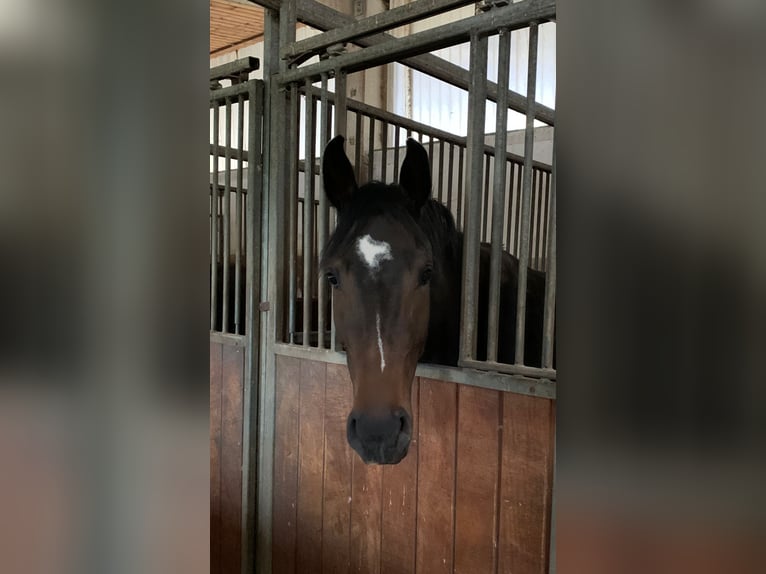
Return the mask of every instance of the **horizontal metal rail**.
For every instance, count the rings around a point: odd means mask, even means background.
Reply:
[[[211,68],[210,69],[210,80],[213,81],[224,79],[229,79],[233,81],[239,81],[246,78],[247,74],[260,68],[260,62],[258,58],[254,57],[246,57]]]
[[[554,380],[556,379],[556,370],[552,369],[545,369],[517,364],[500,363],[493,361],[483,361],[472,359],[465,359],[461,361],[461,366],[469,367],[477,369],[483,369],[496,371],[508,374],[521,375],[531,377],[539,377]]]
[[[211,143],[210,146],[210,156],[224,157],[228,153],[232,159],[239,161],[248,162],[248,151],[230,147],[223,145],[219,145],[217,151],[215,145]]]
[[[399,60],[401,64],[466,91],[470,91],[471,83],[469,71],[432,54],[425,53]],[[312,0],[297,0],[297,20],[320,30],[331,30],[341,26],[353,24],[357,21],[352,17]],[[526,97],[512,90],[508,90],[508,108],[523,114],[525,114],[528,106]],[[393,40],[395,37],[389,34],[381,33],[358,39],[354,43],[362,47],[370,47]],[[536,119],[552,126],[555,121],[555,111],[538,103],[535,113]],[[487,99],[497,102],[499,88],[496,83],[487,81]],[[273,10],[279,10],[281,0],[253,0],[254,3]]]
[[[477,362],[477,368],[464,368],[422,363],[417,364],[415,376],[501,391],[549,399],[556,399],[556,383],[555,378],[535,378],[521,374],[516,374],[492,372],[486,369],[495,367],[483,362]],[[274,352],[279,355],[343,365],[347,364],[346,354],[342,352],[280,343],[275,343]],[[510,367],[504,364],[499,367]],[[536,369],[541,373],[546,371]],[[555,376],[555,371],[551,371]]]
[[[526,27],[533,23],[548,21],[556,15],[555,0],[527,0],[523,2],[515,3],[466,19],[400,38],[393,38],[389,41],[354,52],[345,54],[307,66],[286,71],[278,75],[278,80],[282,85],[309,79],[316,81],[320,79],[320,74],[340,69],[351,72],[389,63],[414,55],[444,48],[467,41],[472,34],[479,35],[491,34],[500,28],[514,30]]]
[[[232,97],[241,95],[248,96],[250,87],[247,82],[210,90],[209,95],[211,108],[213,107],[215,102],[221,101]]]
[[[289,44],[282,49],[280,56],[285,59],[309,57],[333,45],[344,43],[366,36],[387,30],[471,4],[475,4],[476,0],[416,0],[416,1],[376,14],[338,28],[332,29],[322,34]]]

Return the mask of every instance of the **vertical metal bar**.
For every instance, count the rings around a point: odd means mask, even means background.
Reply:
[[[522,183],[522,179],[524,170],[522,164],[516,164],[516,202],[515,219],[514,242],[513,253],[519,258],[519,244],[521,232],[521,217]]]
[[[388,134],[389,124],[383,120],[381,123],[381,179],[382,182],[387,182],[387,156]]]
[[[328,111],[329,107],[328,90],[328,76],[325,72],[321,77],[321,109],[319,135],[319,149],[323,151],[329,140],[329,116]],[[325,193],[321,192],[319,196],[319,203],[317,219],[318,236],[317,241],[317,253],[321,252],[326,243],[328,234],[329,204]],[[326,327],[325,312],[327,293],[327,283],[321,275],[318,279],[318,345],[320,349],[325,348],[325,331]],[[357,126],[359,125],[357,115]]]
[[[536,240],[536,229],[537,211],[536,204],[538,199],[537,186],[538,182],[537,171],[534,167],[532,170],[532,180],[531,211],[530,230],[529,255],[529,266],[534,268],[534,261],[533,257],[534,253],[534,248]]]
[[[527,106],[524,155],[524,183],[522,192],[521,245],[519,260],[518,289],[517,299],[515,364],[520,365],[524,363],[527,281],[529,259],[532,171],[534,144],[534,125],[535,111],[538,34],[538,23],[531,23],[529,29],[529,52],[527,84]]]
[[[436,177],[433,173],[434,168],[436,167],[434,159],[434,140],[433,135],[429,135],[429,152],[428,150],[430,168],[432,172],[431,177],[432,182],[436,181]]]
[[[252,80],[248,91],[249,95],[250,115],[248,123],[248,197],[245,232],[246,238],[245,251],[247,259],[246,268],[246,317],[245,326],[247,346],[245,351],[246,373],[243,389],[242,507],[242,556],[241,573],[246,574],[253,571],[255,550],[255,502],[257,495],[257,460],[259,447],[257,430],[258,420],[258,374],[261,364],[259,337],[261,317],[258,305],[262,292],[261,253],[258,246],[263,240],[262,216],[263,212],[261,135],[263,110],[263,84]],[[240,161],[245,153],[240,144]],[[244,111],[240,106],[240,118]]]
[[[448,143],[449,150],[448,173],[447,189],[446,193],[447,197],[447,205],[450,212],[453,212],[452,200],[453,198],[452,192],[454,176],[453,172],[454,166],[454,147],[453,143]]]
[[[538,192],[537,211],[537,225],[535,247],[535,268],[539,270],[542,269],[542,256],[543,234],[544,210],[544,172],[538,169],[538,176],[537,180],[538,184],[537,194]]]
[[[306,132],[305,139],[304,181],[303,242],[303,347],[309,346],[310,342],[311,322],[312,317],[314,253],[313,245],[314,233],[314,155],[315,116],[316,106],[314,98],[311,94],[312,83],[309,78],[306,82],[305,117],[304,124]]]
[[[263,157],[264,194],[262,203],[268,208],[264,213],[261,252],[267,271],[262,274],[263,293],[270,306],[261,325],[261,366],[259,370],[257,438],[258,445],[257,468],[257,511],[252,513],[252,504],[245,516],[255,515],[255,561],[249,556],[243,570],[244,574],[272,571],[272,540],[275,426],[275,357],[273,350],[275,342],[284,340],[284,253],[285,247],[284,202],[285,176],[283,119],[286,113],[284,93],[273,79],[283,62],[279,58],[281,20],[279,11],[264,9],[264,64],[263,75],[266,85],[266,103],[262,106],[265,131]],[[284,41],[290,41],[290,35]]]
[[[244,146],[244,95],[238,95],[237,146],[239,153],[236,188],[235,211],[235,218],[237,222],[237,233],[235,249],[235,276],[234,299],[234,330],[236,334],[243,334],[244,328],[241,318],[241,308],[242,304],[241,297],[242,276],[241,263],[243,239],[245,235],[244,231],[242,209],[243,170]],[[248,170],[255,169],[248,160]]]
[[[347,75],[345,71],[338,69],[335,73],[335,135],[341,135],[345,137],[347,132],[347,95],[346,91],[347,79]]]
[[[464,161],[464,154],[465,148],[461,145],[459,148],[458,169],[457,188],[457,208],[456,219],[457,225],[460,231],[464,231],[465,227],[463,219],[463,204],[464,200],[463,187]]]
[[[289,268],[288,273],[288,317],[289,343],[295,344],[296,316],[296,287],[297,275],[296,271],[297,247],[298,185],[298,165],[297,156],[298,144],[299,108],[297,84],[291,84],[290,88],[288,136],[287,152],[288,156],[288,216],[289,220],[288,235],[289,252],[288,257]]]
[[[537,217],[535,251],[536,257],[535,265],[537,269],[540,269],[540,262],[541,256],[540,251],[542,244],[542,233],[543,209],[543,172],[538,170],[537,185]]]
[[[367,181],[372,181],[373,179],[374,146],[374,129],[375,121],[373,117],[369,115],[369,123],[368,146],[368,177]]]
[[[497,361],[499,319],[500,311],[500,288],[504,215],[506,188],[506,167],[508,91],[510,60],[510,44],[511,34],[509,30],[505,29],[499,33],[498,74],[498,93],[495,138],[495,154],[492,208],[491,247],[488,316],[487,361]]]
[[[347,75],[345,71],[337,69],[335,73],[335,91],[336,95],[335,102],[335,136],[339,135],[346,136],[347,126],[347,92],[346,84]],[[334,302],[331,297],[331,328],[330,347],[334,352],[336,349],[336,332],[334,318]],[[372,164],[370,164],[370,169],[372,168]]]
[[[544,190],[545,206],[543,218],[542,244],[541,255],[542,260],[541,267],[544,270],[547,266],[547,252],[549,223],[549,215],[551,207],[551,174],[545,171],[545,185]]]
[[[486,107],[486,77],[488,46],[487,37],[472,33],[470,48],[470,67],[471,85],[473,89],[469,91],[468,106],[467,163],[465,170],[466,204],[467,215],[464,237],[463,262],[463,276],[464,286],[462,294],[461,308],[460,361],[470,360],[475,357],[477,339],[476,335],[477,323],[479,259],[479,238],[481,219],[482,162],[484,143],[484,131]]]
[[[362,173],[361,159],[362,141],[362,116],[360,112],[356,112],[355,151],[354,167],[357,181],[360,181]]]
[[[556,147],[554,142],[550,191],[550,206],[548,210],[548,225],[546,283],[543,328],[542,364],[543,368],[553,368],[554,344],[555,305],[556,291],[556,171]]]
[[[488,154],[484,154],[484,176],[483,199],[482,218],[481,241],[487,241],[488,237],[488,228],[487,230],[489,207],[490,185],[490,168],[491,156]]]
[[[511,241],[512,237],[513,219],[513,206],[514,188],[513,184],[514,178],[514,169],[515,165],[512,161],[508,161],[510,170],[509,177],[507,209],[506,226],[507,224],[506,233],[506,239],[505,243],[506,249],[512,252],[512,245]]]
[[[211,195],[211,288],[210,329],[217,330],[216,320],[218,297],[218,279],[217,275],[218,261],[218,199],[219,195],[218,184],[219,128],[219,119],[220,109],[218,101],[214,99],[213,104],[214,109],[213,124],[214,149],[213,152],[213,181]]]
[[[439,145],[438,182],[438,200],[441,202],[443,198],[444,172],[444,150],[445,148],[443,140],[439,140]]]
[[[226,104],[225,131],[225,182],[223,200],[223,253],[222,257],[223,269],[222,308],[222,332],[229,332],[228,312],[229,308],[229,269],[230,247],[231,223],[230,219],[231,169],[231,126],[232,122],[231,111],[231,100],[228,96],[225,100]]]
[[[398,184],[399,180],[399,159],[400,137],[400,133],[401,129],[397,124],[394,128],[394,153],[393,176],[393,182]]]

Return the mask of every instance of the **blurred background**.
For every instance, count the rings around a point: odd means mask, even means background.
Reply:
[[[208,569],[208,351],[207,204],[195,188],[208,177],[208,3],[199,1],[105,2],[66,0],[0,0],[0,495],[0,569],[4,572],[196,572]],[[556,558],[559,572],[761,572],[765,529],[766,350],[766,190],[763,169],[766,87],[766,4],[762,0],[646,2],[583,0],[558,6],[556,103],[560,189],[559,207],[558,392]]]

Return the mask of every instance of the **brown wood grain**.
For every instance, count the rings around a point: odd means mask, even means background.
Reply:
[[[352,407],[353,390],[346,365],[328,364],[326,376],[324,442],[323,532],[322,541],[322,572],[326,574],[347,574],[350,570],[349,540],[350,536],[351,486],[352,456],[356,456],[348,445],[346,437],[346,421]]]
[[[415,572],[416,514],[418,458],[418,405],[419,385],[417,377],[413,383],[412,397],[413,430],[412,439],[407,456],[398,465],[387,465],[383,467],[383,488],[381,532],[381,572],[387,574],[407,574]]]
[[[296,518],[299,428],[299,402],[300,360],[292,357],[276,356],[276,407],[273,498],[273,570],[275,574],[296,572]]]
[[[324,453],[324,412],[326,363],[320,361],[302,360],[300,367],[299,447],[297,513],[297,548],[296,563],[298,572],[315,572],[322,561],[322,504]]]
[[[221,501],[220,497],[221,479],[221,431],[222,350],[222,344],[210,342],[210,349],[210,570],[211,574],[221,574],[220,556],[221,558],[221,537]]]
[[[463,385],[459,386],[457,450],[455,532],[455,560],[454,573],[459,574],[487,574],[495,572],[496,531],[495,521],[498,487],[500,403],[502,399],[498,391]]]
[[[221,572],[239,572],[241,563],[241,554],[242,448],[243,400],[244,348],[223,344],[222,363],[223,372],[222,383],[221,470]]]
[[[376,574],[380,572],[380,556],[381,551],[380,540],[382,481],[382,465],[365,464],[357,454],[352,453],[352,491],[350,533],[350,548],[351,572],[361,574]]]
[[[553,424],[554,408],[551,400],[509,393],[505,393],[503,410],[502,467],[499,536],[498,572],[518,574],[545,574],[548,570],[548,547],[554,428]]]
[[[456,420],[457,412],[456,384],[421,378],[419,407],[418,480],[416,572],[423,574],[451,573],[453,568],[453,540]]]

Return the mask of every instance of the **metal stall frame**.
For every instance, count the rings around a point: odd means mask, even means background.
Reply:
[[[296,345],[285,327],[293,324],[284,283],[292,284],[295,272],[285,256],[297,207],[298,143],[284,123],[294,121],[301,93],[308,94],[310,120],[320,126],[321,146],[330,138],[327,102],[335,102],[334,134],[346,133],[346,111],[360,105],[347,99],[344,87],[346,74],[396,61],[467,91],[474,102],[468,125],[477,125],[477,114],[483,114],[485,100],[498,102],[501,107],[526,114],[528,130],[535,120],[554,125],[554,111],[534,102],[534,84],[525,97],[486,79],[487,38],[555,20],[555,0],[526,0],[518,3],[490,5],[483,13],[443,26],[398,39],[382,31],[471,3],[463,0],[419,0],[381,15],[356,20],[311,0],[256,0],[265,7],[264,70],[266,108],[262,229],[263,299],[259,308],[267,315],[260,325],[261,340],[260,383],[258,391],[257,507],[255,523],[248,523],[246,537],[256,543],[255,561],[249,560],[253,551],[243,548],[243,572],[272,572],[272,538],[276,356],[281,355],[345,365],[345,354],[335,350],[334,336],[327,349],[321,338],[316,348],[308,346],[306,338]],[[475,333],[461,338],[461,359],[459,368],[420,364],[415,375],[550,399],[556,396],[556,375],[551,358],[555,278],[547,284],[545,315],[546,343],[542,368],[503,364],[474,360]],[[471,169],[487,152],[482,129],[472,129],[466,139],[468,167],[459,177],[466,190],[481,187],[482,169]],[[470,40],[472,45],[472,70],[465,70],[427,52]],[[479,201],[468,201],[466,237],[478,246],[480,221]],[[527,146],[522,211],[526,214],[531,209],[532,159]],[[327,32],[300,42],[294,40],[298,21]],[[317,228],[320,238],[327,238],[327,204],[320,193]],[[307,191],[311,189],[314,169],[308,155],[314,143],[305,141],[306,160],[303,168]],[[529,221],[522,220],[521,255],[525,264],[529,261]],[[555,256],[555,224],[552,220],[546,231],[548,256]],[[345,53],[332,49],[332,56],[325,52],[342,42],[352,42],[362,49]],[[318,118],[311,84],[321,81],[323,89],[319,90],[321,114]],[[479,262],[466,249],[464,272]],[[323,56],[318,63],[295,67],[318,53]],[[551,194],[550,214],[555,214],[555,174]],[[336,82],[336,94],[327,93],[327,81],[332,77]],[[282,152],[288,142],[293,160],[286,161]],[[323,302],[328,293],[313,284]],[[439,140],[440,146],[455,144],[446,137]],[[308,320],[304,302],[303,327],[306,332]],[[475,289],[467,294],[469,301],[478,296]],[[495,182],[504,179],[497,167]],[[304,275],[304,292],[310,278]],[[493,277],[498,275],[496,262]]]
[[[262,343],[268,332],[261,318],[261,294],[266,292],[263,271],[267,256],[266,245],[268,195],[264,186],[264,149],[263,142],[265,98],[264,81],[247,79],[249,73],[260,68],[256,58],[244,58],[210,69],[210,104],[214,112],[214,142],[210,144],[210,154],[214,159],[211,188],[211,341],[245,348],[242,393],[242,460],[241,567],[243,572],[250,571],[255,558],[255,513],[245,511],[252,506],[257,494],[257,459],[259,454],[258,429],[259,398],[265,357]],[[214,326],[216,286],[217,197],[222,194],[228,200],[232,192],[236,194],[235,215],[238,225],[234,282],[235,321],[233,325],[227,325],[228,292],[225,286],[222,292],[222,321],[220,331]],[[226,108],[225,146],[223,152],[226,162],[224,187],[218,185],[218,160],[221,156],[218,116],[222,101]],[[230,232],[231,218],[229,201],[223,201],[224,231],[223,252],[230,255]],[[235,98],[238,105],[237,148],[231,148],[231,105]],[[236,186],[231,186],[231,158],[238,161]],[[241,243],[245,246],[245,278],[241,276]],[[223,265],[223,286],[233,278],[228,277],[228,265]],[[245,301],[241,301],[238,287],[244,278]],[[239,324],[239,308],[244,305],[244,326]],[[244,188],[243,162],[247,162],[247,186]],[[248,109],[247,130],[244,125],[245,101]],[[220,80],[231,80],[231,86],[221,87]],[[246,201],[245,212],[241,212],[243,197]],[[243,149],[246,130],[247,150]]]

